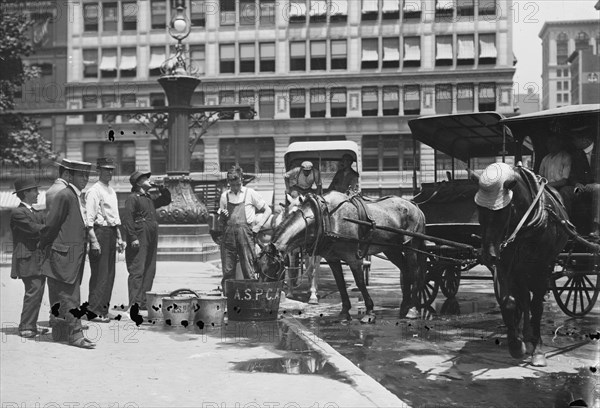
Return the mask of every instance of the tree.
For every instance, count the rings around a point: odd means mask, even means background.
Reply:
[[[22,58],[31,55],[33,48],[29,35],[33,22],[22,12],[10,13],[5,4],[0,7],[0,79],[0,163],[29,166],[34,165],[46,158],[54,159],[55,155],[51,149],[51,142],[43,138],[39,133],[39,124],[31,119],[22,115],[9,113],[15,106],[15,96],[25,82],[40,75],[38,69],[25,65]]]

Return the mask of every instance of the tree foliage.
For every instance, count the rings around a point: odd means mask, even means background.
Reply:
[[[9,113],[15,108],[15,96],[25,82],[40,75],[38,69],[24,64],[23,58],[32,54],[33,48],[29,34],[33,22],[23,13],[11,13],[4,6],[0,6],[0,127],[0,162],[18,165],[30,165],[38,163],[45,158],[54,158],[55,156],[51,149],[51,142],[43,138],[39,133],[39,126],[37,122],[21,115]]]

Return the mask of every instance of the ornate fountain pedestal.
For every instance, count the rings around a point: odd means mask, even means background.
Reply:
[[[208,211],[204,203],[199,200],[195,194],[191,183],[192,179],[188,176],[168,176],[164,179],[164,183],[171,193],[172,201],[168,206],[162,207],[157,210],[159,223],[164,224],[206,224],[208,220]]]

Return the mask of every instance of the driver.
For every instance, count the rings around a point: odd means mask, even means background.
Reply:
[[[358,185],[359,175],[356,171],[352,169],[352,164],[354,161],[353,157],[349,154],[344,154],[340,162],[338,170],[334,176],[328,190],[334,190],[346,194],[350,191],[354,191],[358,189]]]
[[[316,187],[317,194],[322,195],[322,185],[321,176],[319,170],[313,167],[313,163],[309,161],[303,161],[300,167],[296,167],[285,173],[284,178],[286,186],[286,194],[290,194],[293,198],[298,195],[292,193],[296,192],[301,195],[306,195],[307,193],[314,192],[313,185]]]

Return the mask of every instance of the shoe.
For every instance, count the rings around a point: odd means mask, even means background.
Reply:
[[[98,316],[94,318],[89,321],[101,323],[106,323],[110,322],[111,319],[109,317],[105,316]]]
[[[84,337],[80,337],[74,340],[70,341],[69,342],[69,346],[70,345],[81,348],[88,349],[93,349],[97,345]]]
[[[19,335],[24,338],[34,338],[38,335],[37,331],[31,330],[24,330],[19,332]]]

